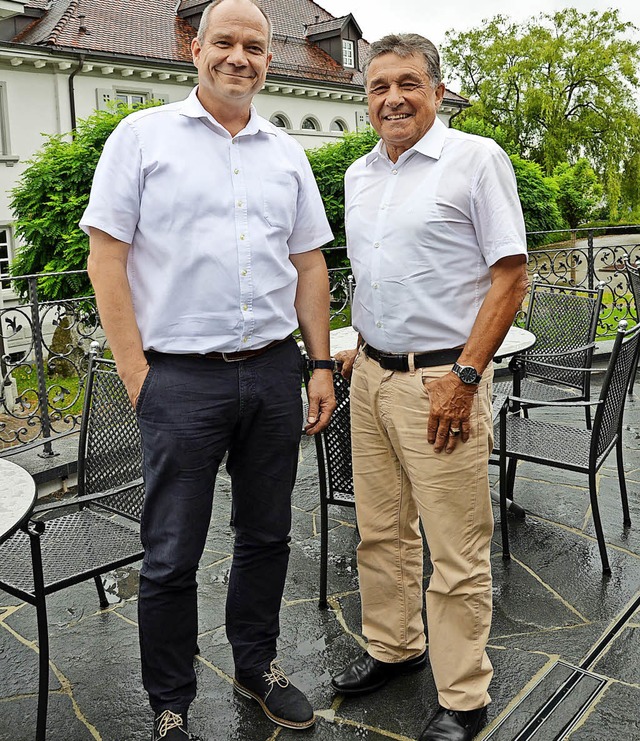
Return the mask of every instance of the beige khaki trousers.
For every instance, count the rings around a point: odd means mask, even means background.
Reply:
[[[485,650],[489,634],[492,611],[490,549],[493,523],[488,476],[488,460],[492,447],[491,365],[484,374],[472,409],[470,439],[464,444],[459,441],[454,453],[434,453],[426,435],[430,403],[424,384],[449,372],[451,365],[398,372],[383,370],[378,363],[360,352],[355,362],[351,386],[351,411],[353,466],[357,519],[361,538],[358,553],[363,632],[369,643],[369,654],[384,662],[400,662],[423,653],[426,643],[422,614],[423,548],[418,520],[422,521],[433,569],[426,595],[429,655],[440,704],[450,710],[472,710],[490,703],[488,687],[494,671]]]

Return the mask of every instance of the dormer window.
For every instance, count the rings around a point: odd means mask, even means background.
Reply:
[[[307,39],[325,52],[343,68],[347,70],[355,70],[359,69],[358,48],[357,44],[362,38],[362,31],[351,14],[338,18],[330,18],[320,21],[316,15],[316,23],[307,24],[306,31]]]
[[[343,66],[346,68],[355,68],[355,46],[353,41],[344,39],[342,41],[342,46]]]

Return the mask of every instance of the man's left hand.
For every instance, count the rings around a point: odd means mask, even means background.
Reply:
[[[333,382],[333,375],[331,370],[319,369],[314,371],[308,385],[309,408],[307,421],[304,430],[307,435],[314,435],[326,428],[336,407]]]
[[[453,452],[459,440],[464,443],[470,438],[470,417],[477,386],[464,384],[456,375],[451,372],[440,378],[426,383],[425,388],[430,400],[430,411],[427,429],[427,439],[429,443],[434,445],[434,451],[439,454],[443,450],[448,453]]]

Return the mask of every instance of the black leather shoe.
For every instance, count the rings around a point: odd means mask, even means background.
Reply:
[[[197,737],[187,732],[187,718],[186,713],[178,713],[170,710],[166,710],[161,712],[156,713],[154,719],[152,741],[202,741]]]
[[[245,675],[237,672],[234,682],[234,690],[241,695],[258,702],[267,717],[275,723],[286,728],[299,730],[310,728],[315,722],[316,718],[312,707],[303,693],[292,685],[276,661],[272,661],[268,668],[255,674]]]
[[[418,741],[471,741],[486,723],[486,707],[468,711],[460,711],[448,710],[440,706],[437,712],[429,723],[420,737]]]
[[[400,675],[422,670],[426,666],[427,656],[426,650],[420,655],[401,662],[393,663],[379,661],[366,652],[355,660],[341,673],[332,678],[331,685],[338,692],[352,695],[363,694],[374,691],[382,687],[391,679]]]

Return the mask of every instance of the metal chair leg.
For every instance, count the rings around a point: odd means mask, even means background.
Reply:
[[[94,577],[94,579],[99,597],[100,605],[102,609],[106,609],[109,605],[102,581],[100,574]]]
[[[595,472],[590,471],[589,476],[589,485],[592,513],[603,570],[604,575],[611,575],[611,570],[607,553],[598,504]]]
[[[320,582],[319,609],[328,609],[327,595],[328,565],[328,505],[326,499],[322,495],[320,510],[320,539],[321,545]]]
[[[44,525],[40,523],[30,524],[28,532],[30,540],[34,586],[35,602],[37,621],[39,657],[38,703],[37,716],[36,741],[45,741],[48,700],[49,668],[49,649],[48,626],[44,582],[40,536],[44,530]]]
[[[616,452],[618,475],[621,499],[623,511],[623,521],[625,526],[631,525],[630,513],[629,509],[626,484],[624,466],[622,439],[621,433],[619,434],[616,446]]]
[[[507,489],[508,483],[506,447],[506,418],[503,410],[500,416],[500,456],[499,460],[500,480],[500,510],[502,545],[502,554],[503,560],[510,560],[509,539],[507,516]]]

